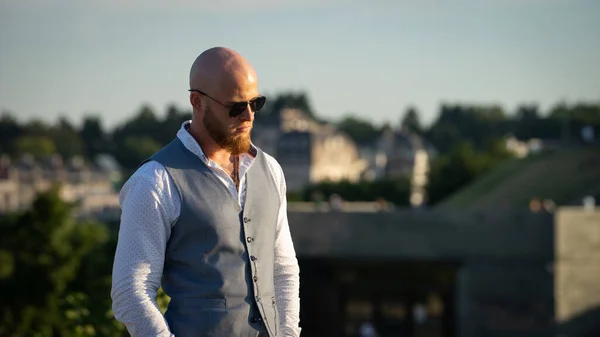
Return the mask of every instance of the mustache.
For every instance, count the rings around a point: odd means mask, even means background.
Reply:
[[[241,124],[233,127],[235,128],[235,129],[248,127],[252,127],[254,125],[251,123],[243,123],[245,124]]]

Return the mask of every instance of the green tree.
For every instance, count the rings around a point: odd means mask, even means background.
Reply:
[[[497,139],[486,142],[485,149],[479,152],[471,142],[462,142],[452,148],[449,152],[438,157],[431,164],[429,175],[429,181],[427,186],[428,204],[435,204],[449,196],[506,160],[512,157],[500,139]]]
[[[191,119],[192,117],[191,112],[179,110],[175,105],[171,104],[167,108],[166,114],[164,120],[160,122],[162,131],[157,136],[158,142],[162,144],[166,144],[171,141],[181,126],[183,122]]]
[[[23,131],[23,128],[11,114],[7,112],[3,112],[0,116],[0,153],[7,153],[11,155],[15,155],[15,150],[13,147],[15,139],[22,135]]]
[[[70,158],[74,156],[83,155],[84,153],[84,144],[78,131],[65,117],[61,117],[58,121],[57,125],[52,129],[52,138],[56,148],[55,151],[65,158]]]
[[[376,181],[362,181],[354,183],[348,181],[332,182],[324,182],[309,186],[304,190],[303,197],[305,201],[310,201],[314,195],[321,195],[324,199],[328,199],[334,193],[340,195],[344,200],[351,201],[375,201],[379,199],[383,199],[397,206],[409,206],[410,184],[409,179],[397,178],[392,179],[384,179]]]
[[[318,117],[313,110],[307,93],[303,92],[283,92],[272,97],[267,95],[267,102],[264,108],[260,112],[256,114],[256,122],[267,125],[278,124],[281,110],[287,108],[297,109],[301,110],[310,116],[317,119]]]
[[[115,325],[108,331],[101,333],[96,327],[109,326],[110,305],[90,301],[91,288],[83,287],[75,290],[72,285],[77,278],[81,284],[93,283],[98,276],[107,277],[111,273],[105,270],[103,275],[96,274],[85,280],[81,279],[82,262],[99,247],[104,246],[109,238],[107,227],[100,224],[85,222],[76,222],[72,215],[73,206],[61,200],[58,186],[39,194],[29,210],[6,217],[0,223],[0,258],[10,267],[3,267],[0,273],[0,288],[2,301],[0,301],[0,336],[118,336],[122,328]],[[98,311],[102,313],[101,318],[92,316],[91,311]],[[101,296],[106,296],[109,290],[103,287]]]
[[[153,109],[147,105],[143,105],[135,116],[130,120],[115,129],[112,136],[114,150],[112,154],[122,167],[126,170],[131,171],[135,169],[139,164],[143,160],[166,144],[161,139],[165,133],[162,123],[157,117]],[[173,139],[174,134],[169,134],[167,139]]]
[[[365,119],[363,119],[354,115],[349,115],[337,123],[337,127],[340,131],[344,132],[358,144],[361,145],[366,145],[375,141],[376,141],[380,134],[380,130],[372,123]]]
[[[136,136],[128,136],[120,143],[118,143],[118,149],[115,154],[117,161],[127,170],[131,172],[125,172],[125,177],[132,173],[142,161],[149,157],[161,148],[161,144],[150,137]]]
[[[25,136],[18,137],[14,141],[14,149],[17,154],[22,154],[27,153],[37,158],[40,158],[52,155],[52,154],[56,153],[56,147],[51,137],[41,135],[37,136],[33,135]]]
[[[84,145],[86,157],[90,159],[94,158],[99,154],[108,151],[109,149],[107,141],[108,136],[104,130],[102,124],[100,117],[96,116],[88,115],[83,120],[82,126],[80,131],[80,135]]]
[[[418,112],[415,107],[412,106],[407,109],[400,122],[400,127],[402,130],[411,132],[419,135],[423,133],[423,129]]]
[[[478,150],[482,150],[487,142],[491,139],[503,137],[507,133],[511,131],[511,122],[504,113],[503,109],[497,106],[455,105],[442,105],[440,112],[437,118],[425,133],[425,137],[441,152],[446,152],[463,142],[471,142]]]

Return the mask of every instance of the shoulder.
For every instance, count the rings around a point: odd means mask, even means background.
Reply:
[[[129,196],[138,196],[145,193],[156,193],[161,194],[166,191],[171,191],[171,181],[168,172],[164,165],[154,160],[148,160],[139,167],[127,180],[124,184],[120,192],[120,196],[121,202]]]
[[[146,225],[146,226],[161,225],[173,225],[179,215],[181,196],[177,187],[173,182],[167,170],[163,165],[156,161],[151,160],[146,162],[139,167],[124,184],[119,195],[119,201],[122,212],[121,219],[121,227]]]

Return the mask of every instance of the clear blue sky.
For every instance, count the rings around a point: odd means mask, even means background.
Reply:
[[[1,0],[0,5],[0,110],[10,110],[24,120],[36,117],[52,120],[62,113],[78,124],[83,113],[101,113],[106,125],[111,126],[131,116],[144,103],[150,103],[161,115],[169,103],[188,108],[188,70],[195,57],[206,48],[218,45],[234,48],[247,57],[258,71],[260,91],[267,94],[285,90],[306,90],[317,113],[325,118],[337,118],[350,112],[377,122],[388,120],[396,122],[408,105],[415,105],[427,122],[436,115],[441,102],[498,103],[511,112],[518,103],[536,102],[545,110],[558,101],[600,100],[600,0],[423,0],[321,1],[229,0],[208,6],[209,1],[108,0],[98,1]]]

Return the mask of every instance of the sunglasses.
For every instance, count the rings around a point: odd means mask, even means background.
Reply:
[[[237,117],[243,113],[247,109],[248,105],[253,112],[257,112],[262,109],[266,102],[266,97],[260,96],[254,98],[248,101],[236,102],[232,104],[228,105],[224,104],[200,90],[190,89],[189,92],[197,92],[204,96],[205,96],[219,104],[229,110],[229,117],[233,118]]]

